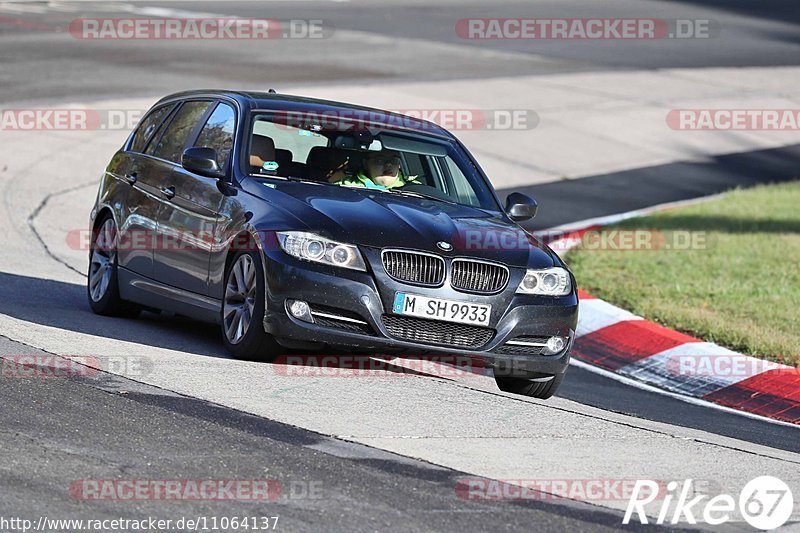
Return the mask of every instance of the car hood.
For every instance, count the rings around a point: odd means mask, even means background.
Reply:
[[[248,187],[250,191],[302,222],[304,228],[292,228],[311,231],[338,241],[378,248],[404,248],[428,251],[451,257],[466,256],[502,262],[511,266],[538,268],[546,268],[561,264],[553,252],[518,226],[507,221],[501,214],[461,205],[367,189],[342,187],[304,182],[263,182],[252,180],[258,187]],[[437,243],[446,243],[453,247],[452,251],[444,251]]]

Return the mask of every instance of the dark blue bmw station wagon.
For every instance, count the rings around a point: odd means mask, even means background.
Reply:
[[[270,361],[290,349],[413,354],[466,354],[482,358],[491,366],[500,389],[546,399],[556,391],[566,371],[577,322],[578,300],[574,278],[558,256],[517,224],[536,215],[536,201],[515,192],[502,202],[474,158],[452,134],[435,124],[380,110],[278,94],[223,91],[194,91],[167,96],[153,106],[112,159],[103,176],[91,218],[93,232],[88,281],[89,304],[97,314],[133,316],[143,309],[165,310],[220,325],[224,344],[235,357]]]

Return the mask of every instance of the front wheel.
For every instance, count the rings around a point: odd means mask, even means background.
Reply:
[[[561,373],[550,376],[534,377],[530,379],[495,376],[495,380],[499,389],[503,391],[532,397],[540,399],[547,399],[555,394],[562,382],[565,374]]]
[[[232,260],[226,272],[226,280],[221,319],[224,344],[231,354],[240,359],[268,361],[274,360],[282,351],[281,347],[272,336],[264,331],[263,322],[265,311],[265,293],[263,268],[259,258],[254,252],[240,252]]]

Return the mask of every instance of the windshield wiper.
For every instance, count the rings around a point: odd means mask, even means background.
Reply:
[[[260,174],[250,174],[251,177],[262,179],[275,179],[285,181],[301,182],[312,183],[319,183],[317,184],[325,183],[305,178],[298,177],[292,176],[275,176]]]
[[[385,189],[385,192],[389,192],[395,194],[407,195],[427,199],[434,200],[454,205],[460,205],[459,203],[452,200],[446,199],[439,197],[419,192],[400,189],[390,189]]]

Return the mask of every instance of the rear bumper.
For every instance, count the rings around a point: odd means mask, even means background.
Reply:
[[[557,374],[565,372],[570,360],[569,352],[575,335],[578,313],[578,301],[575,293],[561,298],[514,296],[507,308],[498,311],[498,319],[493,321],[494,336],[479,348],[471,348],[414,342],[393,337],[384,326],[382,316],[392,314],[391,302],[397,290],[420,292],[420,288],[380,279],[379,275],[336,268],[296,260],[277,250],[265,253],[267,300],[264,329],[280,341],[298,347],[320,348],[324,346],[355,352],[391,354],[402,354],[410,356],[445,354],[478,357],[495,369],[495,374],[524,377],[534,374]],[[290,316],[286,309],[286,299],[307,301],[313,307],[325,307],[343,311],[351,318],[357,317],[366,324],[362,331],[309,323]],[[508,355],[493,352],[507,341],[519,336],[554,336],[570,337],[567,348],[558,355]],[[479,297],[435,288],[426,292],[443,298],[492,303],[492,297]]]

